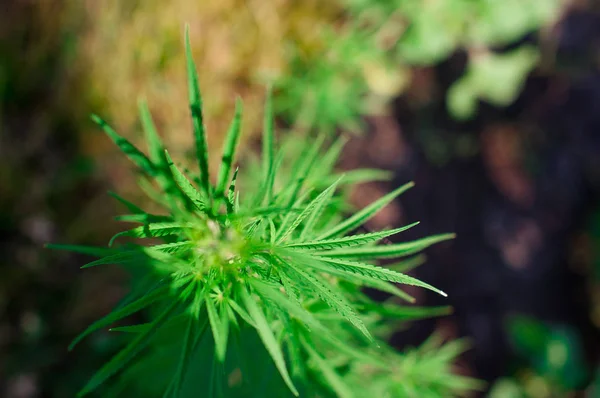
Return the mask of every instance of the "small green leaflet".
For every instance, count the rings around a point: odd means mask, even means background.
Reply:
[[[84,338],[95,331],[108,326],[125,317],[141,310],[147,307],[160,299],[168,297],[170,288],[169,286],[163,286],[156,289],[137,300],[121,308],[110,313],[105,317],[95,322],[76,338],[69,346],[69,350],[71,350]]]
[[[415,222],[415,223],[402,227],[396,229],[378,232],[347,236],[342,238],[319,240],[301,243],[294,243],[283,246],[289,248],[310,250],[312,251],[336,249],[348,247],[364,245],[373,242],[375,242],[390,236],[407,230],[419,224],[419,222]]]
[[[125,366],[145,347],[161,325],[165,323],[171,314],[179,304],[177,301],[173,301],[151,324],[144,332],[138,334],[133,341],[116,355],[98,371],[94,375],[82,390],[78,393],[78,397],[83,397],[95,389]]]
[[[227,344],[229,327],[229,320],[226,309],[224,312],[223,307],[225,304],[221,303],[221,310],[218,312],[212,298],[208,298],[206,301],[206,306],[211,327],[215,342],[217,358],[220,362],[224,362],[227,348]]]
[[[293,269],[296,274],[302,279],[314,287],[317,294],[333,309],[345,318],[364,334],[372,342],[373,338],[362,321],[359,316],[353,309],[349,302],[343,297],[337,294],[329,287],[307,272],[304,271],[291,263],[288,263],[288,266]]]
[[[282,234],[277,237],[276,243],[279,243],[285,240],[300,224],[303,220],[314,212],[319,210],[322,203],[329,197],[330,193],[335,190],[341,178],[341,177],[329,187],[316,197],[306,208],[291,224]]]
[[[336,236],[344,235],[346,233],[362,225],[377,213],[381,209],[388,204],[398,196],[414,186],[414,182],[409,182],[379,199],[328,231],[324,232],[319,236],[318,240],[327,239]]]
[[[121,136],[114,130],[102,119],[96,115],[92,115],[91,117],[94,122],[99,125],[102,129],[109,137],[128,157],[133,163],[146,173],[151,176],[155,175],[155,169],[150,160],[130,142]]]
[[[238,294],[256,325],[256,329],[267,350],[268,350],[276,366],[285,382],[295,396],[300,396],[292,381],[287,370],[286,364],[280,347],[271,329],[263,311],[256,303],[252,297],[246,292],[245,288],[241,287],[238,290]]]
[[[327,257],[315,257],[315,259],[325,262],[345,272],[355,273],[372,277],[391,282],[394,282],[422,287],[433,291],[443,296],[447,296],[447,294],[440,290],[430,285],[415,278],[381,267],[376,266],[369,264]]]
[[[199,165],[201,183],[204,194],[210,198],[211,192],[210,185],[208,161],[208,149],[203,119],[202,106],[202,102],[199,85],[199,81],[194,60],[193,60],[189,34],[189,25],[186,25],[185,34],[185,50],[187,63],[188,79],[189,102],[193,124],[193,128],[196,148],[196,153]]]
[[[234,158],[235,152],[239,139],[241,126],[242,110],[241,100],[238,98],[236,101],[236,106],[235,115],[226,137],[223,150],[221,166],[219,171],[215,194],[217,200],[225,199],[224,196]]]
[[[109,241],[109,248],[117,238],[125,236],[135,238],[155,238],[170,235],[176,235],[181,234],[182,230],[187,228],[189,229],[194,227],[190,224],[178,223],[150,223],[143,226],[137,227],[131,230],[118,233]]]
[[[372,259],[383,258],[389,258],[412,255],[434,244],[455,238],[455,234],[442,234],[420,239],[410,242],[361,248],[349,248],[332,250],[323,254],[329,257],[355,259],[361,259],[368,258]]]

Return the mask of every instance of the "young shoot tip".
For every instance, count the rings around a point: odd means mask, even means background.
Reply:
[[[90,113],[90,118],[94,123],[99,124],[103,124],[103,120],[97,115],[93,113],[91,115]]]

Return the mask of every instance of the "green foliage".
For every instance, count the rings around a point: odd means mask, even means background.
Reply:
[[[459,118],[467,118],[473,116],[477,110],[478,100],[484,100],[496,106],[508,106],[519,93],[527,74],[536,64],[538,60],[538,52],[533,46],[524,46],[505,54],[482,53],[472,57],[465,75],[452,85],[448,93],[448,106],[453,115]]]
[[[549,325],[526,316],[514,316],[509,319],[507,324],[510,338],[518,354],[529,361],[529,365],[535,373],[541,377],[552,391],[567,391],[581,388],[586,382],[589,376],[581,339],[577,331],[568,325]]]
[[[535,46],[523,46],[504,54],[494,54],[491,49],[514,41],[552,22],[563,4],[563,0],[513,0],[500,2],[492,0],[443,0],[421,1],[393,0],[342,0],[341,5],[346,11],[347,19],[342,29],[332,27],[324,36],[323,54],[315,60],[309,60],[297,54],[289,76],[283,77],[280,82],[282,89],[280,110],[290,118],[295,116],[298,109],[308,106],[310,114],[321,128],[330,129],[340,126],[356,130],[359,124],[358,115],[380,110],[386,98],[401,93],[410,80],[410,68],[433,65],[442,61],[458,49],[467,49],[468,61],[466,74],[452,85],[448,94],[449,111],[457,118],[469,118],[475,114],[479,100],[484,100],[498,106],[505,106],[511,103],[518,94],[525,77],[536,66],[539,55]]]
[[[203,92],[212,99],[204,108],[204,121],[209,127],[209,133],[221,132],[227,111],[233,104],[229,93],[235,90],[245,101],[244,124],[247,128],[247,137],[260,131],[260,110],[264,96],[262,87],[265,82],[272,82],[275,96],[274,113],[289,124],[316,125],[320,131],[343,130],[357,132],[361,130],[361,116],[389,112],[389,100],[405,92],[411,83],[414,70],[440,63],[458,50],[465,50],[467,57],[466,75],[454,82],[447,96],[449,111],[458,118],[473,117],[480,99],[502,107],[513,101],[528,73],[537,65],[539,46],[517,46],[516,42],[526,35],[551,26],[565,7],[567,0],[336,0],[325,2],[314,0],[266,0],[249,6],[245,0],[232,0],[224,2],[200,2],[192,0],[173,0],[166,4],[157,0],[131,0],[125,3],[113,0],[88,7],[80,43],[83,63],[78,67],[90,80],[85,83],[94,101],[104,103],[115,127],[133,129],[136,123],[129,100],[143,89],[153,97],[153,112],[159,125],[169,127],[172,153],[191,147],[188,137],[180,137],[187,123],[185,108],[185,85],[171,83],[185,54],[178,45],[179,25],[184,19],[192,24],[191,34],[197,44],[195,55],[198,62]],[[507,44],[517,47],[506,54],[495,54],[494,50]],[[69,0],[73,8],[80,10],[79,1]],[[223,137],[217,134],[209,138],[216,141]]]
[[[525,315],[513,315],[507,319],[506,325],[509,337],[519,360],[519,366],[515,366],[512,374],[502,378],[493,385],[490,392],[491,398],[512,397],[530,397],[567,396],[569,391],[580,390],[588,383],[591,376],[581,338],[578,332],[570,325],[546,323]],[[590,396],[597,396],[592,392]]]
[[[385,344],[384,319],[395,318],[404,321],[447,313],[447,308],[406,308],[378,304],[362,291],[362,286],[371,286],[405,299],[412,299],[394,284],[414,285],[445,295],[442,291],[405,274],[373,264],[375,258],[404,258],[452,236],[447,234],[396,244],[377,246],[376,242],[414,226],[417,222],[397,229],[355,235],[351,233],[412,185],[408,183],[344,220],[333,202],[344,177],[319,176],[330,185],[323,187],[313,184],[314,169],[329,163],[329,173],[342,147],[335,143],[320,157],[325,138],[307,146],[282,184],[277,182],[278,160],[287,154],[276,149],[269,98],[263,138],[263,161],[256,177],[244,184],[248,191],[240,192],[232,167],[240,131],[241,106],[237,105],[235,115],[224,142],[221,166],[215,185],[209,174],[208,145],[202,119],[202,102],[188,38],[186,42],[190,105],[198,166],[197,173],[184,172],[173,163],[163,146],[144,103],[139,106],[149,148],[148,157],[96,116],[94,120],[132,161],[144,177],[146,192],[164,208],[161,215],[150,214],[119,197],[132,214],[122,216],[120,220],[142,224],[114,236],[108,248],[50,245],[54,247],[102,257],[84,267],[117,263],[143,276],[125,302],[106,317],[94,323],[74,341],[72,347],[89,334],[145,309],[152,315],[150,322],[111,329],[131,337],[126,347],[101,368],[80,392],[81,397],[101,387],[118,373],[123,374],[103,396],[289,396],[375,396],[446,396],[460,393],[477,386],[472,380],[450,374],[449,365],[462,348],[457,342],[440,348],[437,343],[404,357]],[[143,241],[122,243],[124,237]],[[373,383],[363,383],[365,376],[373,377]]]

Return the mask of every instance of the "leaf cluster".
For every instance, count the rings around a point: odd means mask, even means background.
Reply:
[[[283,183],[278,180],[279,165],[286,152],[276,146],[271,101],[268,95],[264,120],[261,168],[247,185],[253,188],[241,193],[234,161],[241,128],[242,106],[239,100],[224,142],[219,170],[215,179],[210,175],[208,150],[198,78],[186,29],[186,43],[189,101],[196,155],[197,172],[186,170],[174,163],[164,147],[145,102],[140,102],[140,115],[148,146],[145,154],[98,117],[92,118],[140,171],[143,190],[164,209],[161,214],[153,214],[114,194],[130,211],[118,220],[139,225],[115,235],[106,248],[66,245],[49,246],[99,257],[82,268],[113,264],[133,268],[141,277],[132,293],[111,313],[94,323],[73,342],[71,348],[91,333],[111,326],[144,309],[153,313],[148,323],[112,328],[132,336],[127,345],[95,374],[81,392],[80,397],[97,389],[118,373],[149,375],[157,357],[175,342],[176,354],[164,360],[172,365],[161,369],[165,381],[158,390],[163,397],[183,397],[190,388],[200,388],[204,394],[221,395],[232,386],[231,375],[237,371],[246,386],[256,372],[245,348],[255,335],[267,368],[274,368],[279,376],[272,377],[294,395],[333,394],[344,397],[358,396],[354,386],[368,366],[384,379],[393,382],[388,364],[400,362],[398,355],[373,333],[387,317],[409,320],[447,312],[446,308],[397,307],[375,303],[361,288],[376,288],[407,302],[415,300],[398,286],[412,285],[446,295],[437,288],[401,272],[376,265],[377,259],[404,259],[414,263],[414,255],[433,244],[452,238],[454,234],[444,234],[396,244],[378,245],[381,240],[416,226],[418,222],[390,230],[354,234],[355,230],[413,185],[409,182],[346,218],[334,214],[332,202],[345,177],[321,175],[316,185],[314,170],[326,163],[333,167],[343,144],[337,142],[327,148],[324,138],[308,146]],[[195,366],[210,357],[209,385],[199,384],[194,377]],[[406,384],[398,379],[388,387],[388,396],[396,396],[394,383]],[[465,384],[447,384],[449,391],[464,390]],[[128,386],[117,383],[116,396]],[[453,355],[448,355],[439,360],[446,364]]]

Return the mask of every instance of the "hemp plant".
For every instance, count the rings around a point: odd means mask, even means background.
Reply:
[[[396,307],[376,302],[362,290],[368,286],[408,301],[415,301],[396,284],[417,286],[445,295],[435,287],[393,269],[375,265],[375,260],[410,256],[435,243],[454,237],[448,233],[403,243],[376,245],[383,239],[414,227],[417,223],[383,231],[355,234],[356,229],[414,184],[407,183],[345,219],[333,205],[344,179],[343,175],[316,192],[307,177],[327,159],[336,158],[342,148],[334,143],[324,154],[320,153],[324,138],[301,157],[284,184],[274,184],[285,152],[276,147],[271,101],[268,95],[264,119],[261,171],[243,185],[249,192],[240,192],[234,160],[241,127],[242,104],[239,100],[223,146],[221,165],[215,180],[209,174],[209,163],[198,78],[186,30],[186,48],[190,106],[198,170],[192,173],[177,166],[164,148],[145,102],[140,102],[140,114],[148,145],[147,156],[99,117],[92,118],[140,170],[143,190],[164,210],[160,215],[148,212],[113,193],[131,212],[116,219],[141,225],[114,235],[107,248],[69,245],[48,245],[52,247],[100,257],[82,268],[114,263],[133,269],[137,279],[130,295],[111,313],[97,321],[75,339],[70,348],[90,334],[146,309],[151,316],[150,322],[111,328],[132,338],[125,347],[103,366],[82,389],[79,396],[87,395],[120,373],[122,378],[112,396],[127,396],[127,381],[160,385],[144,396],[264,396],[256,379],[262,377],[270,396],[366,396],[375,391],[386,396],[398,396],[400,390],[439,389],[437,380],[430,386],[424,380],[450,378],[440,391],[460,391],[470,388],[469,379],[451,375],[445,366],[460,349],[436,362],[437,368],[426,368],[409,389],[411,372],[403,370],[400,356],[375,332],[385,328],[384,318],[415,319],[445,313],[445,308]],[[154,350],[176,347],[163,357],[153,357]],[[374,378],[373,390],[360,380],[367,375]],[[197,370],[200,362],[209,370]],[[152,364],[160,370],[151,371]]]

